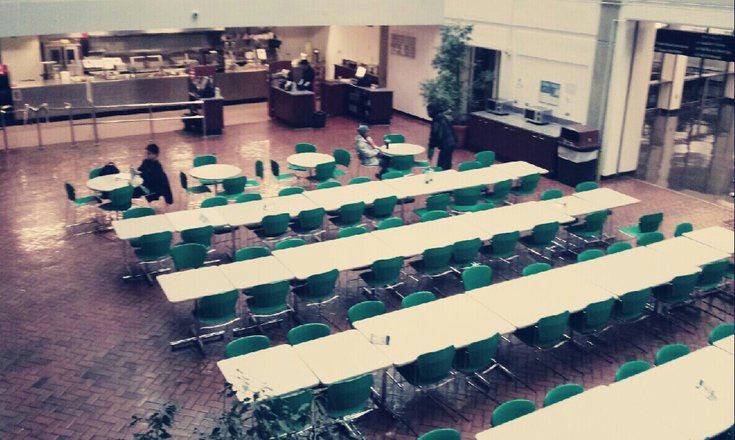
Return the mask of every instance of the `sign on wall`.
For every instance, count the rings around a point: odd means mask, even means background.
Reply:
[[[732,62],[735,61],[735,37],[731,35],[726,35],[676,30],[662,28],[657,31],[655,46],[655,51],[659,52]]]
[[[560,93],[561,85],[558,83],[542,80],[540,83],[540,87],[539,102],[551,105],[558,106],[560,99]]]
[[[399,34],[391,34],[391,39],[390,46],[391,54],[411,58],[415,58],[416,46],[416,38],[412,36]]]

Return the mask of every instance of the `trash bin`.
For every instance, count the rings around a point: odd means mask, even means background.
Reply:
[[[324,128],[326,123],[327,115],[327,113],[322,111],[317,111],[313,113],[313,118],[312,127],[315,128]]]
[[[575,147],[567,144],[559,143],[557,151],[556,178],[558,181],[571,186],[575,186],[579,183],[586,181],[596,181],[599,152],[599,146],[591,147]]]

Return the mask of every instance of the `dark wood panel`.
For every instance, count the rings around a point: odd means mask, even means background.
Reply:
[[[312,125],[314,110],[314,94],[307,92],[287,92],[272,86],[271,91],[271,100],[269,104],[272,116],[294,127],[307,127]]]

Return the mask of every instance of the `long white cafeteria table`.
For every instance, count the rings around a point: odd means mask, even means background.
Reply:
[[[731,354],[735,354],[735,336],[732,335],[714,342],[713,345]]]
[[[735,252],[735,235],[733,231],[719,226],[715,226],[695,230],[691,232],[684,233],[683,235],[688,238],[706,245],[731,255]]]
[[[318,208],[313,202],[302,194],[294,194],[292,195],[266,198],[261,200],[252,201],[244,203],[237,203],[215,208],[227,222],[230,226],[248,226],[260,224],[265,216],[286,213],[294,219],[301,211]]]
[[[646,247],[656,252],[657,258],[669,264],[675,264],[678,260],[692,265],[701,266],[721,260],[728,259],[731,255],[683,236],[682,236],[647,245]]]
[[[323,208],[328,211],[337,210],[343,205],[352,203],[363,202],[367,205],[373,203],[375,199],[392,196],[403,197],[401,192],[386,184],[385,181],[372,181],[356,185],[347,185],[309,191],[303,193],[303,195],[316,205]]]

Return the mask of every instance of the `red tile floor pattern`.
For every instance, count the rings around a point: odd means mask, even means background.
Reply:
[[[175,402],[179,408],[173,433],[175,438],[197,438],[196,429],[207,431],[224,406],[220,395],[223,380],[215,364],[222,356],[224,342],[208,343],[206,359],[193,350],[170,351],[167,342],[186,335],[191,304],[173,305],[167,302],[159,287],[140,282],[123,283],[120,245],[109,235],[71,236],[65,230],[63,181],[73,182],[82,194],[89,169],[111,160],[124,167],[140,163],[147,140],[146,135],[111,139],[98,146],[86,144],[73,148],[66,144],[0,152],[0,224],[2,302],[0,321],[0,439],[89,439],[130,438],[129,416],[148,412],[166,402]],[[352,150],[356,121],[332,117],[324,129],[291,129],[274,122],[228,126],[223,136],[203,139],[176,131],[155,136],[162,149],[161,158],[178,199],[175,210],[183,207],[177,173],[189,169],[194,155],[216,152],[221,163],[237,164],[251,177],[255,159],[277,159],[284,167],[295,142],[314,142],[321,151],[331,152],[336,146]],[[643,212],[665,211],[663,229],[669,236],[678,222],[691,220],[697,228],[732,223],[733,211],[630,178],[616,178],[602,184],[641,199],[641,204],[616,210],[613,219],[616,225],[633,224]],[[440,427],[455,427],[468,439],[487,427],[496,402],[456,381],[443,394],[472,421],[456,422],[424,397],[405,392],[403,413],[419,434]],[[598,356],[584,355],[566,346],[560,354],[585,374],[581,374],[549,358],[554,367],[587,388],[612,381],[618,364],[636,358],[652,361],[654,352],[665,343],[637,327],[622,330],[626,342],[612,334],[604,350],[617,361],[613,366]],[[563,381],[533,361],[533,354],[516,340],[510,350],[504,349],[501,360],[535,388],[536,393],[491,372],[492,397],[499,402],[515,398],[528,398],[540,405],[546,392]],[[681,315],[693,325],[655,331],[667,342],[684,342],[696,349],[707,344],[707,332],[721,321],[706,315]],[[412,439],[408,430],[378,410],[357,423],[370,439]],[[387,132],[404,133],[409,141],[424,144],[428,136],[428,124],[398,115],[391,126],[375,126],[372,135],[379,140]],[[344,323],[345,308],[361,299],[353,293],[332,308],[334,322]],[[283,343],[287,325],[267,330],[275,344]],[[569,194],[573,189],[543,178],[540,189],[559,187]],[[460,291],[458,280],[448,279],[440,286],[446,291]],[[472,156],[468,151],[456,151],[455,164]],[[387,299],[389,309],[398,308],[397,300]],[[267,193],[277,190],[272,182],[267,182]],[[732,313],[732,305],[720,303],[724,307]]]

